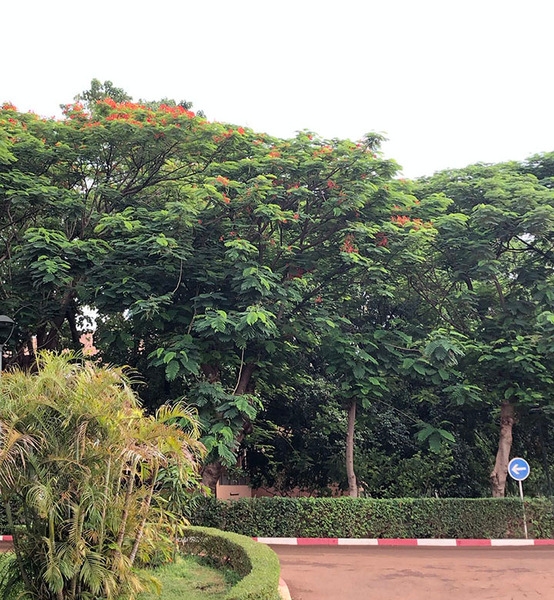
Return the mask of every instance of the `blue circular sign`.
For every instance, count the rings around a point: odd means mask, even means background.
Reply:
[[[522,458],[517,457],[512,459],[509,463],[508,468],[508,473],[514,480],[519,481],[523,481],[529,476],[530,472],[530,468],[529,464],[526,460]]]

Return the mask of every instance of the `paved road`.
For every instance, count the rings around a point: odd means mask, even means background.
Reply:
[[[282,546],[271,546],[279,556],[282,568],[281,573],[288,585],[293,600],[531,600],[535,599],[548,600],[554,599],[554,547],[466,548],[414,547]]]

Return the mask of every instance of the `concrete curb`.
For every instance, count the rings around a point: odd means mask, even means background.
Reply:
[[[280,578],[279,583],[279,594],[281,599],[284,600],[291,600],[291,597],[290,592],[286,583],[282,578]]]
[[[282,538],[254,537],[253,539],[259,542],[270,545],[300,545],[311,546],[318,545],[327,546],[331,545],[352,546],[433,546],[456,547],[481,546],[503,547],[510,546],[547,546],[554,545],[554,539],[438,539],[411,539],[389,538],[366,538],[362,539],[346,538]]]

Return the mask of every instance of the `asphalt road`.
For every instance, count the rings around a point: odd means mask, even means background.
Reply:
[[[361,547],[335,546],[286,546],[274,545],[273,550],[280,556],[281,574],[287,583],[293,600],[524,600],[531,599],[554,600],[554,547],[476,547],[451,548],[447,547]]]

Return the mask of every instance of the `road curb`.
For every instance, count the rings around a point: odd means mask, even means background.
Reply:
[[[289,589],[285,581],[281,578],[280,577],[279,584],[279,593],[281,600],[291,600],[291,597]]]
[[[346,546],[433,546],[456,547],[485,546],[499,547],[516,546],[545,546],[554,545],[554,539],[443,539],[439,538],[431,539],[374,538],[355,539],[351,538],[286,538],[254,537],[253,539],[261,543],[272,545],[331,546],[335,545]]]

